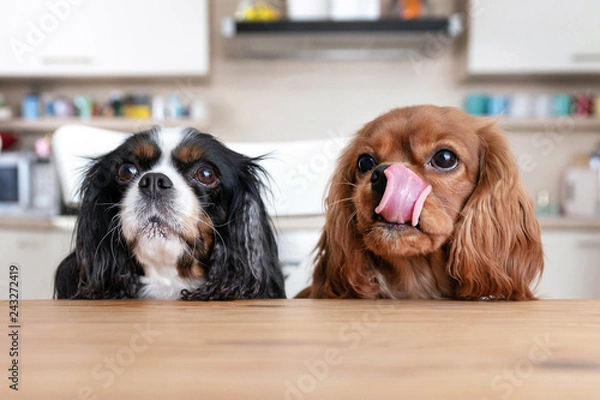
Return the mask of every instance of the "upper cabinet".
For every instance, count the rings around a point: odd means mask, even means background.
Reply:
[[[208,0],[110,0],[94,1],[72,0],[1,0],[0,5],[0,15],[2,19],[0,26],[0,77],[103,77],[205,75],[209,72],[209,49]]]
[[[600,73],[600,1],[584,0],[561,1],[557,0],[479,0],[470,2],[469,9],[470,24],[467,63],[467,71],[470,75],[551,74],[593,74]]]

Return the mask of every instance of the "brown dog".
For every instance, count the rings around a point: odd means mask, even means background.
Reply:
[[[539,224],[535,217],[531,200],[521,185],[518,169],[506,141],[491,121],[472,117],[455,108],[430,106],[418,106],[392,110],[370,122],[359,132],[340,157],[337,168],[333,175],[327,200],[326,223],[317,247],[316,262],[312,286],[304,290],[298,297],[325,298],[432,298],[525,300],[534,298],[530,286],[543,270],[543,254]]]

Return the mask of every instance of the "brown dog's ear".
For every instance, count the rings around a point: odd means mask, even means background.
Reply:
[[[300,294],[314,298],[379,298],[379,290],[372,280],[367,253],[356,229],[354,205],[352,199],[355,160],[352,151],[352,144],[341,156],[330,183],[329,192],[326,201],[326,222],[316,249],[315,266],[310,294],[304,291]]]
[[[521,185],[518,168],[506,141],[493,125],[489,124],[483,127],[479,132],[481,142],[480,151],[480,167],[478,183],[463,209],[456,226],[450,246],[448,273],[458,281],[457,296],[464,299],[493,299],[522,300],[535,298],[529,286],[543,271],[543,252],[539,225],[535,216],[532,201]]]

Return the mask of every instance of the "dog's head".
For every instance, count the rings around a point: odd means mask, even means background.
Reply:
[[[433,264],[445,263],[439,269],[456,281],[456,298],[481,298],[485,297],[515,299],[533,297],[528,286],[541,270],[543,265],[539,230],[530,199],[521,186],[517,167],[506,142],[491,122],[468,116],[458,109],[429,106],[419,106],[393,110],[368,123],[357,135],[343,153],[332,179],[327,204],[327,222],[319,245],[313,290],[325,296],[376,297],[378,290],[371,268],[374,259],[393,264],[397,260],[436,254]]]
[[[121,292],[128,297],[191,298],[206,299],[215,298],[280,297],[283,293],[283,282],[277,259],[277,250],[270,224],[261,196],[261,169],[254,160],[229,149],[211,136],[192,129],[155,129],[132,136],[115,150],[94,160],[85,177],[80,215],[78,220],[76,256],[80,271],[79,297],[112,297]]]

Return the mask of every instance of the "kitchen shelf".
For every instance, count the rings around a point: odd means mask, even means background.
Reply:
[[[459,14],[446,17],[406,20],[396,19],[337,21],[328,20],[306,21],[293,21],[287,20],[264,22],[237,21],[231,16],[222,20],[222,35],[226,38],[225,47],[228,55],[232,57],[257,58],[357,59],[406,58],[426,53],[435,37],[445,36],[451,39],[457,37],[463,30],[463,22]]]
[[[502,117],[498,119],[499,126],[506,131],[515,132],[555,132],[559,133],[580,132],[587,132],[600,133],[600,118],[567,117],[557,118],[546,118],[542,119],[526,118],[518,118]]]
[[[0,130],[40,133],[53,131],[64,125],[71,124],[76,124],[96,127],[104,129],[129,132],[135,132],[156,125],[165,127],[190,126],[200,130],[206,129],[208,125],[207,121],[187,118],[161,120],[163,121],[123,118],[108,118],[96,117],[91,119],[69,118],[43,118],[36,120],[30,120],[18,118],[7,120],[0,120]],[[549,118],[545,119],[513,118],[498,118],[498,125],[506,131],[517,132],[541,132],[545,131],[554,132],[587,132],[600,133],[600,118]]]
[[[452,17],[442,18],[427,18],[407,20],[395,19],[384,19],[371,21],[365,20],[334,21],[328,20],[306,21],[293,21],[287,20],[264,22],[257,22],[237,21],[231,17],[227,17],[224,22],[223,34],[227,37],[232,37],[236,35],[261,34],[310,34],[333,33],[415,33],[442,32],[453,33],[455,23]]]
[[[159,125],[164,127],[185,126],[190,126],[201,130],[207,127],[207,122],[203,120],[195,120],[187,118],[177,119],[167,119],[162,121],[125,118],[107,118],[97,117],[88,119],[74,118],[41,118],[37,120],[30,120],[17,118],[8,120],[0,120],[0,130],[17,131],[29,133],[52,132],[64,125],[73,124],[91,126],[104,129],[129,132],[134,132],[148,128],[154,125]]]

